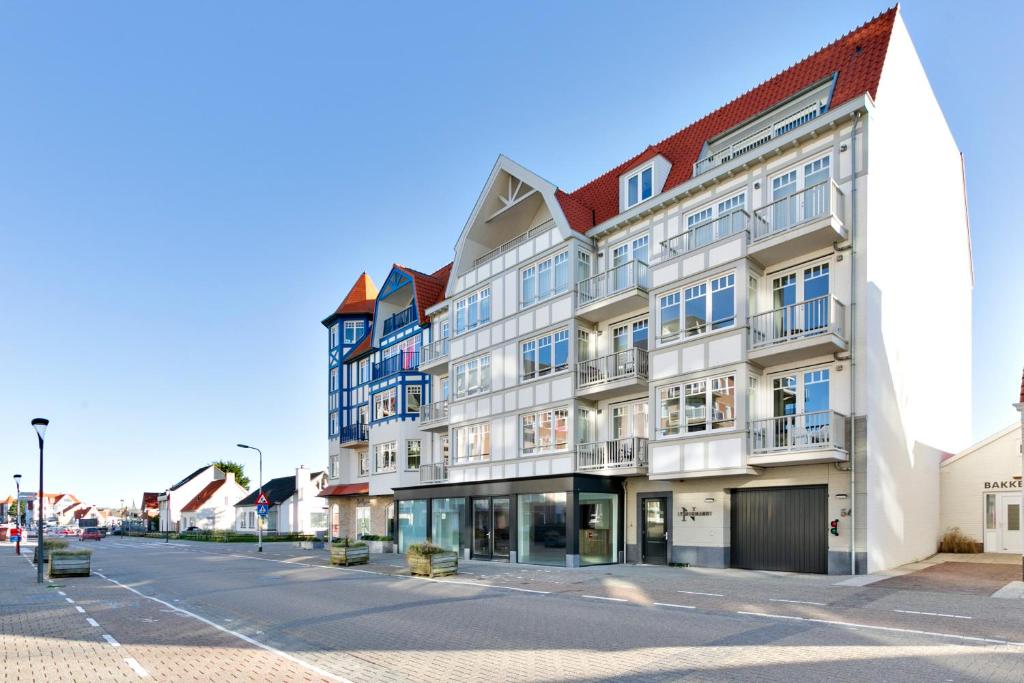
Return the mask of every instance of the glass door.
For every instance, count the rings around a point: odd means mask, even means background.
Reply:
[[[666,520],[667,502],[666,498],[647,498],[643,500],[642,551],[642,562],[649,564],[667,564],[668,558],[668,534]]]
[[[491,499],[493,517],[492,524],[493,531],[492,536],[492,546],[491,553],[492,559],[508,561],[510,553],[510,521],[511,507],[509,498],[504,497]]]
[[[471,554],[473,559],[509,561],[510,552],[510,518],[511,512],[510,497],[478,498],[472,500],[473,530],[473,539]]]
[[[472,503],[473,509],[473,530],[472,559],[491,560],[491,543],[492,527],[490,498],[473,499]]]

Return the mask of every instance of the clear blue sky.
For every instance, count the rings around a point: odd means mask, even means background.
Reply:
[[[219,457],[256,460],[233,445],[241,440],[264,448],[266,476],[287,475],[297,464],[326,465],[326,341],[320,322],[364,268],[380,283],[393,261],[430,271],[444,263],[498,153],[504,153],[562,187],[571,190],[885,9],[879,2],[728,3],[644,3],[639,11],[623,3],[404,3],[248,2],[3,3],[0,15],[0,495],[17,469],[34,488],[37,463],[31,417],[50,417],[46,489],[71,491],[97,504],[139,499],[143,490],[161,490],[198,465]],[[1022,174],[1021,5],[917,1],[902,6],[909,29],[967,162],[975,258],[974,435],[979,438],[1011,422],[1024,356],[1024,316],[1020,297],[1024,248],[1019,203]]]

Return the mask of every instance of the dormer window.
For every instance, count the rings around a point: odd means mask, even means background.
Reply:
[[[626,208],[630,208],[649,198],[653,195],[653,166],[648,166],[626,177]]]

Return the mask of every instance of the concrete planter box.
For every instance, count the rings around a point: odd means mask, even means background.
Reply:
[[[332,544],[330,548],[330,561],[332,565],[345,566],[368,563],[369,557],[369,549],[367,546],[353,547],[337,546]]]
[[[91,554],[65,554],[58,551],[50,559],[49,575],[51,578],[62,577],[67,577],[90,576],[91,572]]]
[[[394,545],[392,541],[379,541],[371,540],[364,542],[368,544],[369,552],[381,554],[384,553],[394,553]]]
[[[407,554],[407,563],[411,574],[431,577],[453,575],[457,574],[458,566],[458,555],[454,552],[443,552],[430,555]]]

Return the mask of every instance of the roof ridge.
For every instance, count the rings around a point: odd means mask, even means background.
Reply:
[[[897,11],[901,5],[897,3],[825,45],[763,80],[715,109],[685,125],[658,141],[648,145],[645,149],[570,191],[566,191],[567,196],[590,209],[594,208],[587,205],[574,194],[613,174],[619,169],[626,165],[633,163],[645,154],[657,148],[681,133],[719,114],[725,109],[799,65],[834,47],[839,43],[889,14]]]

